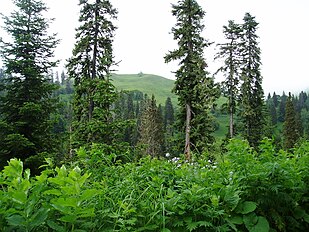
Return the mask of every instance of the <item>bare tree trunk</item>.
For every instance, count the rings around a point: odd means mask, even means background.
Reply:
[[[191,125],[190,127],[192,115],[191,107],[187,102],[186,107],[186,123],[185,140],[185,156],[186,160],[190,161],[191,159],[190,141],[190,133]]]

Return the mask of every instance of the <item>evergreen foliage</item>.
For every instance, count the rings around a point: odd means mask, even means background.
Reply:
[[[226,78],[226,80],[222,82],[224,96],[227,97],[228,100],[225,107],[230,115],[229,120],[229,138],[233,138],[235,134],[235,127],[234,116],[236,112],[236,106],[238,98],[239,93],[239,89],[241,69],[241,49],[242,27],[233,21],[229,21],[228,26],[224,26],[223,32],[227,43],[223,44],[217,44],[220,46],[220,50],[215,58],[216,59],[224,59],[224,65],[216,72],[223,72]]]
[[[168,53],[165,57],[165,62],[170,62],[174,60],[179,61],[180,68],[175,73],[177,79],[175,83],[174,91],[178,97],[180,108],[179,121],[180,129],[185,135],[185,146],[184,153],[189,161],[191,158],[191,145],[198,152],[205,150],[214,142],[214,137],[210,134],[215,130],[211,124],[212,120],[210,115],[210,111],[213,107],[215,99],[217,98],[218,92],[213,79],[206,70],[207,65],[204,59],[204,48],[209,46],[209,43],[200,35],[204,28],[202,21],[205,14],[203,10],[195,0],[181,0],[176,4],[172,4],[172,13],[176,18],[177,21],[175,27],[172,28],[173,35],[178,44],[178,48]]]
[[[291,94],[290,93],[286,101],[285,115],[284,130],[283,134],[284,138],[284,146],[286,149],[290,149],[294,147],[295,143],[296,143],[300,136],[300,132],[298,127],[297,125],[295,108]]]
[[[53,50],[59,41],[55,39],[56,34],[50,35],[47,34],[50,21],[42,16],[47,10],[46,4],[39,0],[15,0],[14,3],[18,9],[9,16],[4,16],[5,29],[11,37],[11,42],[6,42],[1,39],[1,53],[6,69],[7,77],[5,80],[5,94],[1,100],[1,113],[2,111],[1,134],[2,132],[0,150],[2,163],[12,157],[18,157],[24,160],[32,156],[37,156],[39,153],[48,151],[51,152],[56,148],[55,143],[55,139],[52,134],[52,122],[50,116],[56,109],[58,100],[53,98],[52,94],[55,89],[55,87],[46,76],[50,68],[55,67],[58,61],[51,61],[54,55]],[[34,163],[32,167],[38,167],[40,163]]]
[[[139,128],[139,143],[142,147],[143,155],[149,155],[152,157],[159,157],[163,155],[164,149],[164,136],[163,123],[163,119],[158,107],[157,108],[156,101],[153,94],[151,99],[146,99],[143,111],[141,115],[140,123]]]
[[[109,0],[97,0],[90,4],[87,0],[80,0],[80,4],[81,8],[79,21],[81,25],[77,28],[76,39],[77,41],[73,50],[72,56],[68,61],[67,67],[69,76],[74,79],[74,88],[75,92],[74,99],[73,142],[73,146],[76,147],[94,142],[99,142],[111,144],[115,141],[118,129],[116,124],[113,120],[113,114],[111,108],[117,97],[116,90],[110,80],[111,68],[115,64],[112,45],[116,28],[113,23],[117,16],[117,10],[113,8]]]
[[[262,86],[262,78],[260,70],[261,62],[260,53],[261,53],[260,49],[258,45],[258,37],[256,33],[257,28],[258,24],[255,20],[255,18],[248,13],[246,13],[244,18],[244,22],[242,26],[243,30],[241,53],[242,57],[242,71],[241,75],[242,81],[240,99],[240,107],[241,109],[240,114],[243,125],[243,129],[242,131],[244,138],[248,140],[251,146],[257,147],[259,142],[263,137],[263,131],[265,123],[265,119],[263,114],[264,104],[264,94]]]

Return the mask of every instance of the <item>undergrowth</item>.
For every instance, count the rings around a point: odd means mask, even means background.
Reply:
[[[96,145],[90,150],[80,149],[77,153],[77,163],[55,168],[49,159],[40,176],[30,177],[30,170],[23,170],[23,163],[13,158],[0,174],[0,231],[161,231],[165,232],[174,231],[248,231],[252,232],[277,231],[309,231],[309,185],[309,143],[305,142],[291,153],[283,151],[276,152],[270,140],[264,140],[258,152],[251,149],[246,141],[232,140],[227,147],[227,152],[219,156],[221,160],[211,161],[204,158],[190,164],[180,159],[166,160],[152,159],[148,157],[142,159],[138,162],[122,163],[116,159],[115,155],[105,156]]]

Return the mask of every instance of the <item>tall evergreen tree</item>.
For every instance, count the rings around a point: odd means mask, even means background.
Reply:
[[[295,108],[291,94],[289,92],[289,95],[286,101],[286,110],[283,135],[284,137],[284,146],[286,149],[290,149],[294,147],[295,144],[299,138],[299,132],[297,127],[296,116]]]
[[[281,98],[280,96],[280,100],[278,112],[278,120],[279,122],[283,122],[285,121],[286,109],[286,105],[287,97],[285,93],[286,92],[283,92]]]
[[[234,137],[235,133],[234,124],[234,117],[236,110],[236,105],[239,92],[240,75],[241,61],[240,51],[240,47],[242,32],[242,27],[233,21],[229,21],[228,26],[224,26],[223,32],[228,43],[223,44],[219,44],[220,50],[217,55],[215,59],[221,58],[225,59],[224,64],[217,72],[223,72],[226,78],[226,80],[222,82],[224,96],[225,95],[228,99],[226,107],[228,112],[230,116],[229,121],[230,119],[229,126],[229,136],[230,138]]]
[[[12,13],[8,16],[3,17],[5,25],[5,29],[11,37],[10,42],[4,42],[1,38],[1,55],[4,61],[8,75],[5,86],[6,90],[6,94],[2,100],[1,105],[1,110],[3,113],[3,121],[1,131],[6,134],[1,138],[3,144],[1,146],[1,156],[6,158],[17,157],[25,159],[31,156],[35,156],[41,152],[52,151],[54,147],[52,132],[52,124],[49,116],[56,110],[56,100],[52,98],[52,93],[55,88],[46,77],[49,69],[56,66],[57,61],[52,61],[54,54],[53,50],[59,42],[55,38],[56,34],[48,35],[47,31],[49,27],[50,21],[42,16],[47,10],[46,4],[39,0],[14,0],[17,10]]]
[[[242,83],[241,88],[240,101],[241,113],[240,113],[243,124],[243,135],[249,142],[251,146],[256,147],[261,139],[263,135],[263,130],[265,123],[263,112],[264,106],[264,94],[262,86],[262,78],[260,68],[261,64],[261,60],[260,56],[261,52],[258,43],[258,37],[256,33],[257,28],[258,24],[255,20],[255,18],[248,13],[246,13],[244,18],[243,29],[243,44],[241,48],[242,58]]]
[[[167,128],[172,126],[173,125],[175,120],[174,113],[174,108],[170,97],[168,97],[165,102],[164,113],[164,127],[166,131],[167,129]]]
[[[185,135],[185,152],[186,159],[191,160],[191,145],[200,152],[214,142],[214,137],[210,134],[215,130],[211,125],[210,112],[217,97],[216,87],[213,79],[206,70],[206,63],[204,57],[204,48],[210,44],[200,35],[204,28],[202,21],[205,14],[203,10],[195,0],[179,0],[177,4],[172,5],[172,13],[176,18],[177,21],[175,27],[171,28],[174,38],[178,43],[178,49],[169,52],[165,57],[165,62],[170,62],[178,59],[180,67],[176,72],[176,79],[174,91],[178,96],[180,108],[179,120],[183,131]]]
[[[274,92],[272,98],[275,108],[276,107],[279,105],[278,95]]]
[[[158,157],[163,155],[164,134],[163,127],[163,122],[162,117],[160,114],[159,109],[156,104],[156,101],[154,95],[152,95],[152,98],[146,100],[145,106],[141,116],[141,122],[139,126],[140,137],[139,140],[139,144],[145,146],[144,155],[150,155],[153,157]]]
[[[77,146],[84,144],[95,142],[101,142],[109,144],[113,142],[115,131],[115,125],[113,125],[113,116],[111,110],[111,106],[116,100],[116,96],[115,88],[110,81],[111,68],[115,64],[114,60],[112,43],[114,38],[114,32],[116,28],[113,23],[117,15],[117,10],[113,8],[109,0],[96,0],[92,2],[88,2],[88,0],[80,0],[81,11],[79,20],[80,24],[76,34],[76,41],[72,56],[69,60],[67,65],[69,77],[74,79],[74,91],[75,89],[74,106],[73,139]]]

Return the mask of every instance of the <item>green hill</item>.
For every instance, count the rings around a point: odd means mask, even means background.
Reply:
[[[138,90],[149,95],[150,96],[154,94],[158,103],[164,105],[167,97],[170,97],[174,106],[178,105],[177,104],[177,98],[175,94],[171,92],[174,86],[174,80],[167,79],[163,77],[155,75],[149,74],[143,74],[113,74],[112,77],[113,83],[118,90]]]

